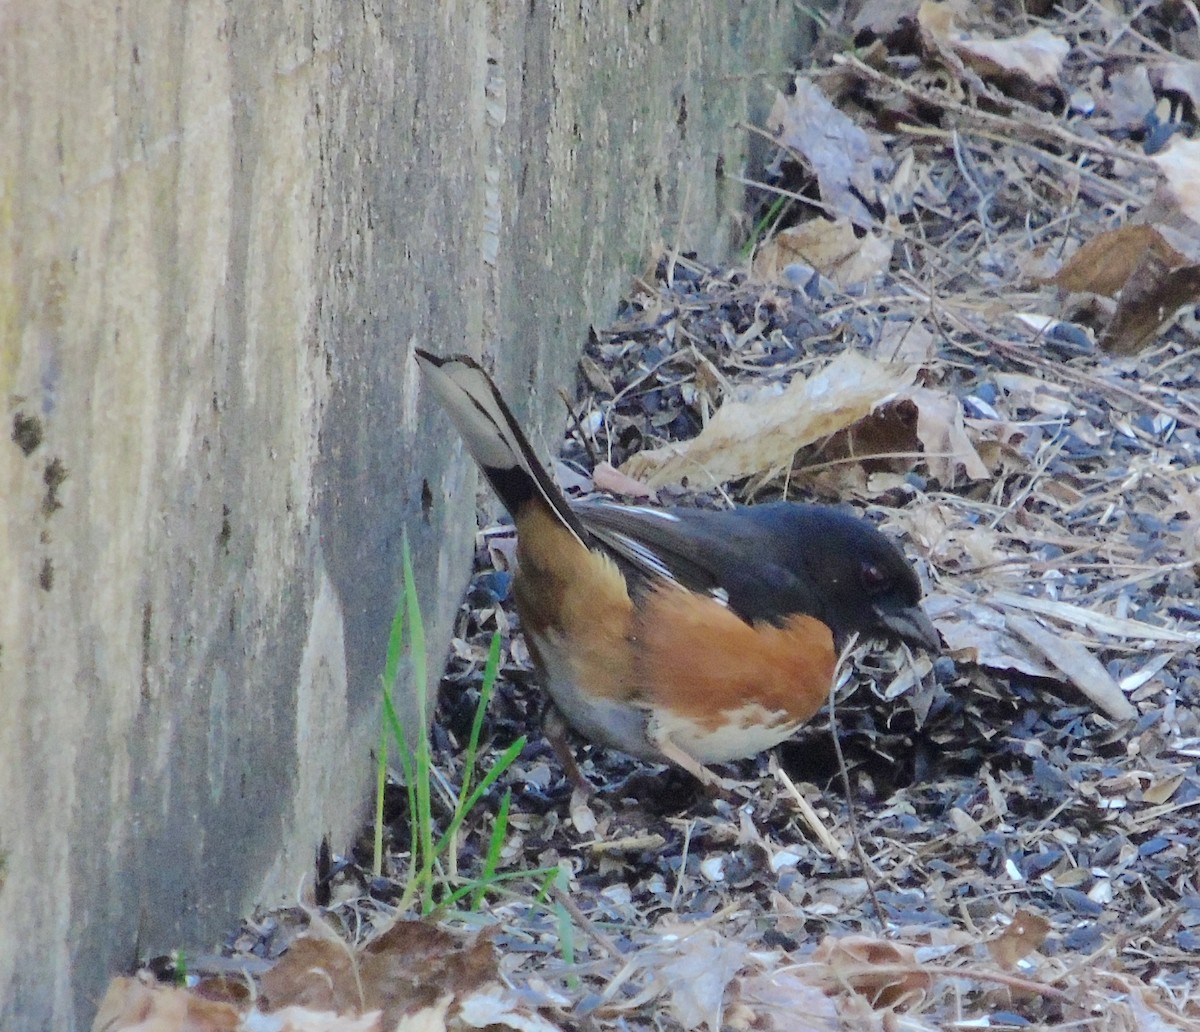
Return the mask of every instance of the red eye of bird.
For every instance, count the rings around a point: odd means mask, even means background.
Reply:
[[[890,583],[890,577],[874,563],[864,562],[860,569],[860,575],[863,586],[869,593],[877,593],[888,587]]]

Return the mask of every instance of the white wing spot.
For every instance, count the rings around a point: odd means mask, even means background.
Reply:
[[[631,505],[612,505],[611,508],[659,519],[669,522],[680,522],[680,518],[675,514],[659,509],[650,507]]]
[[[659,556],[642,543],[622,533],[609,531],[608,535],[620,544],[620,549],[630,558],[646,569],[669,581],[675,581],[675,577]]]

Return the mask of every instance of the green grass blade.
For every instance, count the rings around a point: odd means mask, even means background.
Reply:
[[[387,730],[390,722],[393,734],[399,741],[403,737],[391,698],[391,692],[396,685],[403,648],[403,636],[405,609],[401,598],[395,607],[387,644],[382,682],[385,718],[380,729],[380,743],[377,761],[376,779],[375,822],[373,873],[376,878],[382,876],[383,826],[384,794],[386,786],[388,759],[388,739]]]
[[[405,613],[403,598],[396,605],[390,629],[385,658],[383,678],[385,686],[390,690],[394,689],[399,670],[399,666],[403,651],[403,636]]]
[[[507,789],[502,797],[495,819],[487,850],[479,888],[472,896],[471,909],[478,910],[488,886],[495,875],[508,831],[508,817],[511,800],[511,789]]]
[[[559,872],[559,867],[541,868],[504,872],[496,874],[485,884],[482,879],[472,879],[445,896],[434,910],[439,913],[444,911],[462,899],[478,891],[481,887],[485,889],[493,888],[510,882],[541,877],[545,879],[543,884],[553,883]]]
[[[488,656],[482,676],[480,695],[476,709],[464,759],[464,771],[459,797],[459,808],[463,806],[472,786],[477,758],[479,742],[486,713],[497,680],[501,651],[501,637],[496,631],[491,638]]]
[[[576,962],[576,954],[574,946],[574,926],[570,915],[565,907],[556,900],[554,904],[557,920],[559,935],[560,950],[564,963],[568,967],[573,967]],[[557,886],[564,895],[569,894],[569,879],[566,871],[560,868],[557,879]],[[567,984],[573,988],[578,985],[578,980],[574,975],[567,977]]]
[[[386,784],[388,753],[388,738],[386,725],[381,724],[377,758],[375,812],[373,847],[372,875],[376,878],[382,877],[383,861],[383,828],[384,796]]]
[[[433,851],[438,856],[444,850],[452,837],[474,808],[487,790],[512,764],[524,748],[526,743],[525,735],[514,742],[499,756],[468,798],[465,803],[457,807],[449,825],[438,841]]]
[[[435,854],[432,841],[431,787],[430,779],[431,751],[428,733],[428,668],[424,629],[413,571],[409,541],[406,532],[402,541],[402,555],[405,605],[409,631],[409,654],[417,704],[418,724],[415,737],[416,778],[415,785],[417,823],[415,829],[414,844],[419,840],[422,912],[427,914],[432,907],[433,863]]]
[[[384,739],[388,730],[397,743],[404,778],[410,821],[410,848],[409,875],[398,907],[401,911],[406,910],[422,886],[420,843],[418,835],[417,760],[408,744],[408,739],[395,708],[391,692],[384,685],[383,695],[385,726]]]
[[[739,258],[744,260],[750,257],[765,238],[782,213],[785,206],[790,202],[791,198],[780,194],[772,203],[767,211],[756,224],[750,233],[749,238],[739,251]]]

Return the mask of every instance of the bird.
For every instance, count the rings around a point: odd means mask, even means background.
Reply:
[[[857,636],[901,641],[936,652],[941,647],[936,629],[922,607],[920,580],[901,550],[868,521],[835,507],[782,501],[719,510],[568,501],[543,467],[490,375],[470,355],[439,356],[420,348],[414,350],[419,369],[515,524],[517,539],[513,598],[538,679],[548,695],[542,729],[571,782],[586,792],[593,788],[574,759],[569,739],[571,729],[592,743],[651,763],[675,765],[718,792],[728,786],[708,765],[750,757],[780,744],[813,717],[827,700],[841,649]]]

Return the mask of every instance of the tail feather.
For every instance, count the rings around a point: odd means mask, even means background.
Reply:
[[[588,536],[581,523],[534,453],[526,438],[489,375],[474,359],[463,355],[441,357],[419,348],[415,352],[419,367],[463,438],[470,452],[509,513],[516,519],[521,507],[532,498],[539,498],[569,531],[584,545]]]

